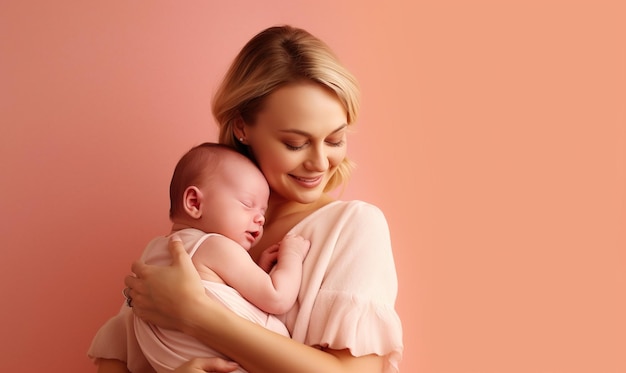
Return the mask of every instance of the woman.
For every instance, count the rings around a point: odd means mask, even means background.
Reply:
[[[220,127],[220,142],[234,147],[254,160],[268,181],[271,191],[263,239],[249,252],[255,258],[265,248],[289,233],[302,235],[312,243],[304,264],[302,285],[296,306],[281,317],[291,333],[291,339],[276,334],[235,315],[206,296],[190,260],[178,242],[169,243],[174,260],[172,266],[160,268],[137,262],[131,268],[135,275],[125,278],[134,313],[146,321],[192,335],[203,343],[229,357],[250,373],[338,372],[385,373],[396,372],[402,351],[402,335],[400,321],[394,309],[397,283],[386,219],[377,207],[360,201],[336,201],[327,193],[347,180],[351,166],[347,158],[347,134],[358,113],[358,89],[354,79],[323,42],[301,29],[285,26],[266,29],[249,41],[235,59],[214,99],[213,112]],[[99,359],[99,373],[127,372],[124,360],[135,366],[134,342],[130,336],[126,343],[90,353]],[[219,359],[197,359],[179,368],[176,372],[231,371],[234,367]],[[126,329],[123,319],[104,325],[109,338],[124,338]]]

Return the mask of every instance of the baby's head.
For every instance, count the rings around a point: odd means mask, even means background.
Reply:
[[[249,159],[227,146],[213,143],[203,143],[187,152],[179,161],[173,174],[170,186],[170,219],[174,222],[211,233],[221,234],[237,242],[247,249],[259,240],[263,232],[264,217],[269,196],[269,187],[261,172]]]

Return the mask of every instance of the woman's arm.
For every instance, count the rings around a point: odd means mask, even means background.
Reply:
[[[204,289],[189,256],[184,250],[180,242],[172,242],[169,247],[173,257],[172,265],[167,267],[150,266],[139,262],[135,263],[132,268],[137,277],[128,276],[125,284],[132,289],[130,294],[133,299],[133,309],[136,314],[147,321],[166,328],[176,329],[193,336],[208,346],[230,357],[251,373],[317,373],[321,372],[330,373],[382,373],[383,358],[374,354],[356,358],[346,350],[328,350],[324,351],[310,347],[270,331],[238,316],[205,295]]]
[[[195,320],[195,324],[185,322],[182,331],[193,336],[204,343],[230,357],[251,373],[317,373],[321,372],[330,373],[380,373],[383,369],[383,358],[375,355],[369,355],[361,357],[353,357],[348,350],[319,350],[272,332],[259,325],[239,317],[222,307],[216,307],[208,297],[203,297],[190,306],[195,312],[189,314],[189,320]],[[210,312],[204,312],[208,309],[214,309]]]

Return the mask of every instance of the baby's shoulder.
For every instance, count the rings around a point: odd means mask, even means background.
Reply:
[[[224,247],[228,248],[235,247],[243,249],[237,242],[223,235],[214,233],[210,233],[205,235],[202,240],[201,247],[205,247],[209,246],[214,247]]]

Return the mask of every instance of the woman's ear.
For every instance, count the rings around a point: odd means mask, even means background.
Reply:
[[[198,219],[202,217],[202,211],[203,195],[199,188],[195,186],[190,186],[185,189],[183,196],[183,204],[184,210],[191,218]]]
[[[246,144],[245,127],[245,122],[241,116],[240,114],[234,121],[233,126],[233,132],[238,141],[242,143],[242,144]]]

